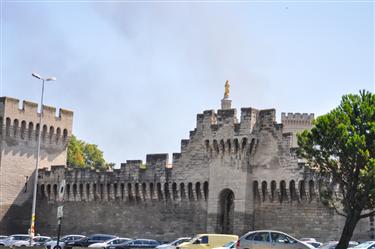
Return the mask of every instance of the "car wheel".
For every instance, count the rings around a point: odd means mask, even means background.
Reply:
[[[26,247],[26,245],[21,245],[21,247]]]
[[[61,246],[56,246],[54,247],[52,248],[54,249],[61,249]]]

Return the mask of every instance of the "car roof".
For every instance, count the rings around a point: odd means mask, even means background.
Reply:
[[[131,241],[155,241],[158,242],[157,240],[154,240],[154,239],[132,239]],[[129,241],[130,242],[130,241]]]
[[[90,236],[114,236],[116,235],[104,234],[93,234]]]
[[[197,236],[236,236],[239,237],[237,235],[231,234],[197,234]]]
[[[252,230],[254,231],[250,231],[245,234],[245,235],[247,234],[259,232],[273,232],[285,234],[291,236],[293,235],[290,235],[284,232],[276,230]]]
[[[27,234],[11,234],[13,235],[9,235],[12,236],[30,236]]]
[[[275,230],[253,230],[255,231],[250,231],[242,236],[241,239],[243,236],[247,236],[248,234],[260,232],[272,232],[279,233],[289,236],[298,241],[300,241],[291,235],[281,231]]]

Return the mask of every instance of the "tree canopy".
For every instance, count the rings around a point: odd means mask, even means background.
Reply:
[[[325,198],[325,203],[336,210],[340,214],[346,217],[345,222],[340,241],[336,249],[342,249],[347,247],[356,225],[360,219],[374,215],[375,210],[375,95],[370,92],[362,90],[359,94],[350,94],[343,96],[340,105],[327,114],[319,117],[314,122],[314,126],[310,131],[306,130],[298,135],[299,155],[308,161],[307,166],[324,178],[328,183],[322,196]]]
[[[113,167],[115,163],[107,163],[104,158],[103,153],[98,147],[98,146],[94,144],[90,144],[78,139],[72,134],[68,148],[68,156],[67,163],[68,167],[76,167],[96,169],[102,170],[106,170]]]

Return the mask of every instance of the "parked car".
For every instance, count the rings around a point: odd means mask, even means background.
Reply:
[[[354,249],[375,249],[375,241],[367,241],[365,242],[364,242],[358,245],[353,247],[349,247],[349,248]]]
[[[51,240],[51,238],[46,236],[35,236],[32,241],[31,246],[42,246],[47,242]],[[13,246],[17,247],[21,247],[30,246],[30,240],[28,239],[29,240],[24,240],[15,242],[13,245]]]
[[[0,244],[4,239],[5,241],[8,237],[9,236],[1,235],[0,236]]]
[[[331,241],[329,242],[324,244],[320,247],[318,248],[321,249],[335,249],[336,245],[337,247],[338,241]],[[351,241],[350,240],[348,248],[349,247],[353,247],[359,245],[359,243],[355,241]]]
[[[220,247],[216,247],[212,249],[232,249],[236,248],[236,242],[238,241],[231,241],[227,243]]]
[[[246,234],[240,238],[237,242],[236,248],[239,249],[251,248],[252,249],[270,248],[277,249],[314,249],[314,247],[296,239],[289,235],[285,233],[279,231],[267,230],[260,230],[256,231],[251,231]]]
[[[44,244],[44,247],[47,249],[64,249],[65,247],[65,243],[69,242],[73,242],[79,240],[83,238],[85,238],[85,236],[81,235],[67,235],[62,237],[61,237],[59,242],[59,246],[57,248],[57,238],[54,238],[50,241]]]
[[[115,245],[114,246],[125,243],[126,242],[133,240],[129,238],[114,238],[107,241],[99,243],[95,243],[88,246],[88,247],[93,248],[109,248],[107,247]]]
[[[317,248],[323,245],[323,243],[319,242],[314,238],[302,238],[298,240],[313,246],[315,248]]]
[[[179,238],[171,242],[160,245],[155,248],[160,249],[176,249],[176,246],[180,245],[182,243],[190,241],[192,239],[189,237],[181,237],[183,238]]]
[[[305,241],[305,243],[306,243],[313,246],[314,248],[318,248],[324,244],[322,243],[317,241],[313,242],[315,241]]]
[[[0,246],[7,246],[9,247],[15,245],[13,244],[19,241],[29,241],[30,238],[29,235],[25,234],[13,234],[15,235],[11,235],[5,239],[1,241],[0,242]]]
[[[161,243],[155,240],[143,239],[136,239],[117,245],[109,246],[108,249],[141,249],[152,248],[156,248]]]
[[[72,241],[65,243],[65,248],[80,247],[87,247],[92,244],[107,241],[111,239],[115,238],[117,237],[113,235],[101,234],[95,234],[88,237],[85,237],[81,239],[76,241]]]
[[[212,249],[212,248],[221,246],[229,242],[238,240],[238,236],[236,235],[224,234],[198,234],[188,242],[183,243],[179,245],[176,249]]]

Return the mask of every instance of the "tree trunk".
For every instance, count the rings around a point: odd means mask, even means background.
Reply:
[[[356,211],[352,211],[346,218],[345,225],[342,232],[341,237],[337,246],[336,245],[336,249],[347,249],[355,228],[360,218],[360,212],[359,215]]]

